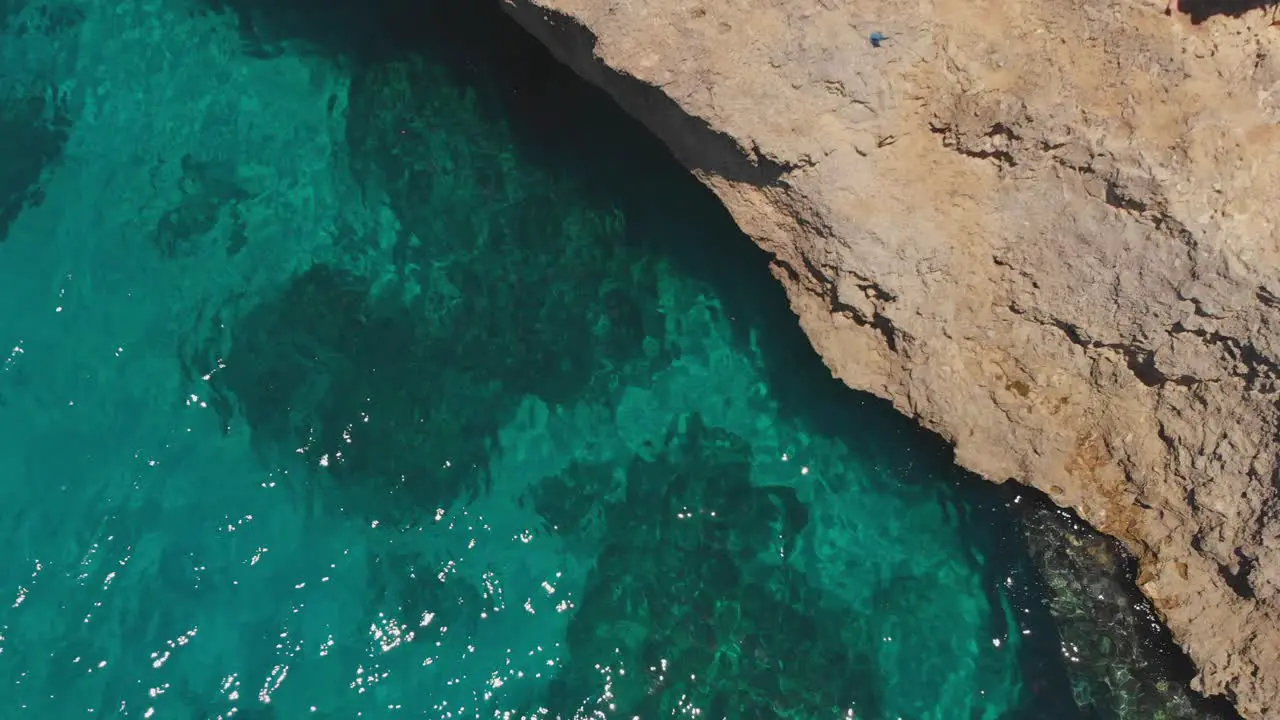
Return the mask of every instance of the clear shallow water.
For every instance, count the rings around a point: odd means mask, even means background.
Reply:
[[[10,162],[0,173],[0,526],[9,541],[0,586],[13,600],[0,610],[0,713],[5,717],[322,718],[468,717],[1003,718],[1077,717],[1057,636],[1014,519],[998,490],[957,473],[941,445],[883,406],[835,384],[806,345],[765,265],[708,194],[602,97],[551,61],[493,8],[420,0],[380,4],[170,0],[39,4],[0,0],[8,24],[0,52],[0,141]]]

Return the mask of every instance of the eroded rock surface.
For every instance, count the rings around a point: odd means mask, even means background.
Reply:
[[[810,339],[836,375],[852,386],[883,396],[955,444],[958,462],[997,482],[1013,478],[1036,486],[1124,544],[1139,559],[1139,585],[1198,668],[1197,690],[1229,697],[1247,718],[1280,718],[1280,442],[1280,33],[1263,10],[1191,27],[1161,15],[1164,6],[1129,0],[1053,3],[1042,0],[897,2],[892,0],[503,0],[510,12],[579,72],[605,89],[667,142],[684,163],[719,195],[744,231],[776,256],[775,269]]]

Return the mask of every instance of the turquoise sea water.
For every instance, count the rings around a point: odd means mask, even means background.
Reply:
[[[839,386],[808,347],[759,254],[706,192],[604,97],[553,62],[491,6],[441,1],[133,0],[105,3],[0,0],[0,348],[0,527],[7,544],[0,580],[0,717],[319,718],[661,717],[974,719],[1083,717],[1041,583],[1004,493],[953,469],[946,448],[880,403]]]

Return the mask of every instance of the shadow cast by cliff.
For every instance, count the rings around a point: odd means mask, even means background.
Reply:
[[[1180,0],[1180,11],[1186,13],[1193,24],[1201,24],[1213,17],[1218,16],[1237,18],[1256,10],[1266,10],[1270,12],[1273,24],[1280,20],[1280,15],[1276,15],[1280,8],[1280,4],[1273,0]]]
[[[732,181],[761,186],[774,184],[793,167],[764,155],[758,147],[744,148],[728,135],[713,128],[704,120],[688,113],[661,89],[606,65],[595,56],[596,36],[574,18],[533,6],[519,0],[506,0],[511,15],[532,34],[540,39],[562,61],[595,85],[607,89],[617,102],[638,118],[656,135],[664,140],[681,163],[691,170],[706,172]]]

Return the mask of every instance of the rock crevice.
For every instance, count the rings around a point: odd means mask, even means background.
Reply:
[[[775,257],[774,271],[804,329],[833,372],[850,386],[880,395],[954,444],[958,463],[998,483],[1012,478],[1033,485],[1127,547],[1139,561],[1138,584],[1197,667],[1197,690],[1229,698],[1246,718],[1280,718],[1280,192],[1280,36],[1262,11],[1186,29],[1141,0],[1091,0],[1068,6],[1043,0],[902,3],[898,0],[734,0],[713,5],[691,0],[502,0],[509,13],[580,74],[601,87],[670,146],[677,158],[718,195],[745,233]]]

